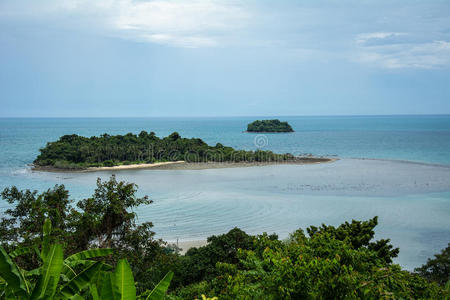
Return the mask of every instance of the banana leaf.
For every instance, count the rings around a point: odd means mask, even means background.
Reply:
[[[44,260],[44,264],[41,270],[41,274],[31,296],[31,299],[50,299],[54,296],[59,279],[63,263],[63,252],[61,244],[56,244],[51,246],[47,255]]]
[[[86,260],[92,258],[105,256],[109,255],[113,253],[113,249],[102,248],[98,248],[96,249],[92,249],[79,252],[68,257],[64,260],[66,264],[67,263],[74,261],[81,260]]]
[[[120,299],[120,295],[117,288],[116,289],[115,278],[115,274],[113,273],[104,273],[102,278],[100,282],[101,285],[101,289],[100,293],[101,299],[105,299],[116,300]]]
[[[118,263],[114,274],[115,278],[115,284],[119,294],[119,299],[124,300],[136,300],[136,291],[133,274],[129,264],[126,259],[121,259]]]
[[[146,300],[163,300],[167,291],[171,281],[174,273],[170,270],[164,277],[157,285],[148,296]]]
[[[23,248],[19,248],[10,253],[9,254],[10,258],[13,259],[19,256],[21,256],[32,252],[35,250],[31,247],[21,247]]]
[[[62,287],[61,292],[62,295],[68,298],[70,298],[76,295],[86,287],[89,286],[88,285],[96,274],[96,273],[100,271],[102,267],[102,262],[96,262],[92,265],[91,265],[79,273],[73,278],[64,286]]]
[[[0,276],[6,283],[6,288],[15,294],[15,295],[25,297],[28,293],[25,281],[17,266],[6,252],[3,247],[0,246]]]
[[[50,237],[52,226],[51,221],[48,219],[46,219],[43,226],[43,235],[42,246],[40,255],[42,259],[46,258],[50,249]]]

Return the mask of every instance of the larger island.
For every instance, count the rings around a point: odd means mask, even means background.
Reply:
[[[271,133],[288,132],[292,132],[294,131],[290,125],[286,122],[281,122],[281,121],[277,119],[272,119],[274,120],[257,120],[247,125],[247,132],[262,132]]]
[[[40,149],[40,153],[34,161],[34,170],[84,170],[88,169],[97,170],[103,168],[134,168],[138,165],[142,167],[158,166],[167,168],[168,165],[184,163],[193,164],[206,164],[211,167],[223,167],[235,165],[240,166],[252,164],[295,163],[314,163],[331,161],[331,159],[319,157],[299,157],[288,153],[280,154],[265,150],[248,151],[235,149],[218,143],[214,146],[209,145],[199,138],[182,138],[176,131],[165,138],[158,138],[154,132],[143,131],[138,135],[130,133],[123,135],[113,135],[104,134],[100,136],[86,137],[75,135],[65,135],[55,142],[49,142],[44,148]]]

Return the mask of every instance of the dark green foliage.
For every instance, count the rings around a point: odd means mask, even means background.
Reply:
[[[243,250],[239,252],[240,263],[237,265],[217,264],[225,274],[213,281],[212,292],[221,299],[376,299],[444,299],[446,292],[435,284],[431,284],[417,275],[404,271],[397,265],[388,262],[375,251],[362,244],[354,244],[347,238],[341,240],[336,238],[335,234],[326,230],[316,233],[310,237],[305,236],[302,230],[297,230],[286,243],[275,243],[262,236],[255,239],[255,246],[264,251]]]
[[[202,299],[200,295],[204,295],[213,296],[212,292],[214,292],[211,284],[207,281],[202,281],[200,282],[191,284],[179,289],[171,293],[169,293],[166,297],[166,299],[170,300],[191,299]],[[176,274],[174,278],[175,280],[176,276]]]
[[[216,263],[223,262],[234,264],[238,263],[237,253],[238,249],[253,249],[253,237],[248,235],[238,228],[234,228],[227,233],[222,235],[208,237],[208,245],[198,248],[192,248],[188,250],[184,257],[180,257],[180,263],[175,273],[174,286],[184,285],[205,280],[210,280],[219,275],[216,268]]]
[[[153,203],[147,196],[140,198],[135,197],[137,190],[137,185],[129,183],[118,182],[113,175],[108,181],[102,182],[99,178],[97,181],[97,188],[94,194],[91,198],[83,199],[77,203],[78,210],[71,211],[72,222],[77,242],[79,248],[83,249],[87,248],[94,243],[102,247],[115,248],[117,249],[128,248],[127,240],[130,234],[142,227],[151,227],[151,223],[147,223],[137,226],[135,222],[136,218],[136,214],[130,210],[140,205]]]
[[[51,234],[51,221],[47,218],[44,223],[43,238],[33,246],[39,254],[40,264],[36,269],[28,270],[21,268],[13,261],[19,256],[28,254],[27,248],[18,248],[10,254],[7,254],[4,248],[0,246],[0,299],[21,299],[25,300],[44,299],[124,299],[133,300],[137,299],[135,283],[130,265],[126,259],[119,259],[115,272],[111,272],[112,267],[98,260],[113,253],[113,249],[96,249],[86,250],[72,255],[64,259],[62,244],[49,244],[48,238]],[[153,290],[149,290],[140,295],[138,299],[157,300],[164,299],[174,272],[168,272]]]
[[[275,120],[257,120],[249,124],[248,123],[247,130],[249,132],[292,132],[294,131],[290,125],[286,122],[282,122],[277,119],[273,119]]]
[[[370,242],[374,237],[375,232],[374,229],[378,223],[378,218],[374,217],[373,219],[366,221],[356,221],[354,220],[350,223],[346,222],[338,227],[328,226],[324,224],[319,228],[312,226],[306,230],[311,237],[317,234],[328,233],[334,238],[341,241],[348,241],[351,246],[355,249],[358,249],[362,247],[366,247],[371,250],[377,253],[378,257],[384,260],[388,263],[391,263],[393,258],[397,257],[399,250],[398,248],[394,248],[389,244],[390,240],[379,240],[375,242]]]
[[[15,187],[5,189],[2,194],[3,198],[14,206],[10,209],[6,210],[0,222],[0,244],[9,251],[18,247],[32,247],[40,240],[45,219],[49,218],[55,225],[50,237],[50,242],[58,242],[64,245],[67,256],[79,251],[100,247],[106,247],[115,249],[114,255],[107,260],[112,264],[116,263],[120,258],[127,258],[137,278],[138,292],[153,288],[168,271],[176,257],[167,252],[162,241],[154,239],[151,222],[136,224],[136,214],[131,210],[140,205],[146,205],[152,202],[146,196],[141,198],[136,197],[137,185],[130,183],[118,182],[113,175],[108,181],[103,182],[98,178],[96,190],[92,197],[78,201],[75,209],[67,191],[61,184],[41,194],[27,190],[21,192]],[[22,267],[30,269],[38,267],[39,258],[34,251],[27,255],[17,257],[17,263]]]
[[[415,269],[421,276],[431,281],[437,282],[438,284],[443,285],[448,284],[450,279],[450,242],[447,247],[447,248],[443,249],[440,254],[436,254],[433,259],[428,259],[427,263],[419,268]]]
[[[103,162],[103,166],[107,167],[111,167],[115,165],[115,163],[111,160],[107,160]],[[128,161],[124,161],[127,162],[129,165],[129,162]]]
[[[176,132],[164,138],[157,138],[154,133],[142,132],[138,135],[131,134],[111,136],[104,134],[99,137],[84,137],[76,135],[64,135],[58,141],[47,143],[46,147],[40,149],[40,153],[33,163],[37,166],[67,169],[80,169],[90,167],[111,166],[134,163],[152,163],[158,161],[179,161],[183,160],[189,162],[223,162],[288,161],[297,159],[292,154],[277,154],[270,151],[248,151],[238,150],[218,144],[214,146],[210,146],[200,139],[196,138],[183,138]]]
[[[373,230],[377,223],[377,217],[368,221],[347,223],[336,228],[324,225],[320,228],[312,227],[307,230],[312,234],[308,236],[300,229],[291,235],[288,241],[281,241],[267,234],[245,237],[253,243],[237,251],[236,260],[218,259],[214,270],[208,264],[210,277],[198,277],[196,282],[178,289],[172,293],[169,299],[187,299],[200,298],[200,295],[217,296],[221,299],[378,299],[444,299],[448,294],[448,290],[443,289],[419,276],[403,270],[398,265],[392,264],[391,258],[397,256],[398,250],[393,250],[387,240],[373,241]],[[205,246],[189,252],[199,256],[197,262],[210,255]],[[214,253],[222,253],[228,246],[215,245],[219,249]],[[390,251],[379,251],[386,248]],[[240,232],[241,237],[245,234]]]
[[[0,245],[3,245],[7,251],[11,251],[20,245],[22,247],[30,247],[36,244],[42,237],[42,231],[44,222],[47,218],[55,225],[50,237],[50,242],[64,242],[69,236],[70,227],[68,214],[70,214],[71,201],[68,192],[63,185],[56,185],[55,187],[39,194],[35,191],[26,190],[21,191],[14,187],[4,189],[2,193],[2,199],[15,206],[4,211],[2,219],[0,221]],[[39,257],[33,251],[27,255],[18,257],[18,265],[23,266],[36,267],[39,261]]]

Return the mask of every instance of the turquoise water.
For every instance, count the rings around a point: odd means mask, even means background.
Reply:
[[[284,237],[297,228],[324,223],[336,225],[346,220],[365,219],[378,215],[381,222],[376,234],[381,238],[391,238],[394,245],[402,249],[397,262],[410,269],[422,264],[430,256],[446,246],[450,238],[450,116],[373,116],[368,117],[285,117],[297,132],[286,134],[267,134],[262,136],[243,132],[247,124],[256,118],[184,118],[122,119],[0,119],[0,189],[14,184],[19,187],[42,190],[59,183],[65,184],[75,200],[92,194],[96,176],[108,178],[111,172],[85,173],[81,174],[32,172],[27,165],[33,161],[40,147],[64,134],[98,135],[106,132],[112,134],[138,133],[142,130],[153,131],[161,137],[177,130],[182,136],[199,137],[211,144],[220,143],[243,149],[266,149],[297,154],[310,153],[317,155],[337,156],[343,159],[333,163],[303,166],[293,165],[207,170],[134,170],[118,172],[119,178],[138,183],[142,194],[148,194],[155,201],[151,206],[138,208],[139,221],[153,221],[158,236],[170,240],[195,240],[226,231],[237,225],[250,233],[275,232]],[[0,211],[8,205],[0,202]]]

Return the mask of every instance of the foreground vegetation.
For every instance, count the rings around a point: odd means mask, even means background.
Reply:
[[[166,299],[199,299],[203,296],[225,299],[445,299],[449,294],[449,282],[450,252],[448,248],[413,273],[402,269],[392,261],[400,250],[392,247],[389,240],[374,240],[374,229],[378,222],[376,217],[367,221],[353,221],[336,227],[323,225],[295,231],[287,240],[281,240],[275,235],[262,234],[252,237],[236,227],[226,234],[209,237],[207,246],[191,249],[184,255],[179,255],[179,249],[154,238],[151,223],[137,224],[134,210],[137,206],[152,204],[147,197],[137,197],[137,185],[119,181],[113,176],[107,181],[98,180],[96,189],[92,197],[73,203],[63,185],[58,185],[40,194],[35,191],[21,191],[14,187],[4,189],[2,196],[12,207],[5,211],[0,222],[0,299],[161,299],[170,284]]]
[[[152,132],[143,131],[138,135],[131,134],[111,136],[105,133],[99,137],[94,136],[89,138],[76,135],[64,135],[57,141],[48,143],[44,148],[40,149],[40,153],[34,162],[35,166],[68,169],[81,169],[89,167],[108,167],[121,165],[167,161],[208,162],[279,162],[296,160],[297,158],[290,154],[277,154],[270,151],[252,151],[236,150],[218,143],[214,146],[210,146],[202,140],[197,138],[183,138],[176,132],[164,138],[159,138]]]
[[[275,120],[257,120],[249,124],[248,123],[247,130],[249,132],[292,132],[294,131],[290,125],[286,122],[282,122],[277,119],[273,119]]]
[[[113,254],[113,249],[102,248],[86,250],[72,255],[64,259],[62,244],[49,245],[49,237],[51,233],[51,220],[46,219],[43,227],[43,237],[40,244],[32,247],[20,247],[9,254],[0,245],[0,297],[8,299],[82,299],[86,298],[93,299],[137,299],[135,283],[131,269],[126,259],[119,260],[115,271],[112,271],[111,265],[93,259]],[[139,298],[150,300],[163,300],[174,272],[169,272],[154,289],[139,296]],[[40,266],[32,270],[21,269],[13,260],[20,256],[28,255],[34,251],[42,262]]]

